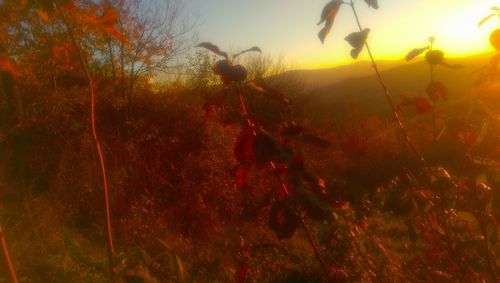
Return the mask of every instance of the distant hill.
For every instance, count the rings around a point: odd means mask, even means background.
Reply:
[[[295,71],[302,76],[303,83],[308,89],[307,93],[296,98],[296,103],[302,106],[306,116],[314,120],[319,119],[332,119],[341,118],[347,108],[353,106],[369,114],[390,114],[388,105],[378,80],[368,62],[362,62],[331,69],[308,71]],[[403,93],[407,92],[413,95],[425,95],[425,90],[429,82],[429,66],[424,60],[407,63],[402,61],[396,62],[384,62],[380,64],[383,76],[394,100],[400,101]],[[448,89],[449,104],[470,92],[470,91],[481,70],[489,61],[491,54],[483,54],[470,57],[447,59],[447,63],[460,64],[465,67],[457,70],[442,67],[435,68],[435,79],[442,82]]]
[[[328,86],[346,79],[362,77],[373,74],[373,70],[371,62],[365,61],[355,62],[352,64],[340,66],[333,68],[306,70],[294,70],[283,73],[282,76],[286,76],[295,80],[300,81],[303,88],[303,92],[306,93],[316,89]],[[386,70],[402,64],[404,61],[382,61],[377,63],[381,70]]]

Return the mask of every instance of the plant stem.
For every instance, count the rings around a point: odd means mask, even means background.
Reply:
[[[324,272],[328,282],[333,282],[331,278],[325,263],[322,258],[320,254],[316,244],[311,234],[306,225],[304,218],[300,216],[301,225],[304,231],[313,250],[315,255],[321,266]],[[238,89],[240,105],[245,116],[246,116],[246,120],[248,127],[252,130],[254,135],[256,135],[255,125],[248,115],[247,107],[242,93]],[[275,174],[280,183],[281,188],[287,196],[290,193],[287,187],[279,175]],[[274,173],[276,171],[276,165],[273,161],[269,161],[269,164]]]
[[[8,250],[4,235],[2,227],[0,223],[0,241],[1,241],[4,258],[5,261],[8,267],[9,273],[10,273],[11,281],[14,283],[18,283],[18,282],[15,270],[11,261]]]
[[[106,168],[100,142],[97,134],[95,120],[95,103],[94,82],[86,59],[80,46],[77,41],[72,28],[67,21],[63,11],[60,8],[56,0],[54,1],[57,9],[59,11],[62,20],[68,31],[71,41],[79,56],[80,63],[83,69],[88,82],[89,93],[91,100],[91,124],[93,137],[99,158],[100,166],[101,170],[105,202],[106,223],[107,241],[107,248],[109,267],[110,277],[112,282],[115,281],[114,258],[114,249],[112,232],[110,211],[108,186]]]
[[[435,99],[432,99],[432,108],[433,106],[432,113],[432,117],[433,135],[433,142],[436,142],[437,138],[437,134],[436,117],[436,104]],[[431,63],[430,65],[430,77],[431,83],[432,85],[435,81],[434,74],[434,67]],[[431,44],[431,50],[432,48],[432,42]]]
[[[374,70],[377,76],[379,82],[384,92],[384,94],[391,108],[394,118],[397,123],[401,133],[405,140],[407,145],[410,149],[415,155],[426,167],[431,168],[427,162],[417,149],[411,140],[409,136],[401,118],[391,97],[387,86],[376,63],[376,62],[370,48],[369,44],[365,41],[365,45],[371,61]],[[351,8],[355,17],[359,30],[363,31],[357,12],[354,5],[354,0],[347,4],[352,7]]]

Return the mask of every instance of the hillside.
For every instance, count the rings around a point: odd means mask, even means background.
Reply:
[[[297,104],[301,105],[307,118],[316,119],[341,118],[347,106],[353,106],[371,114],[381,114],[388,111],[388,106],[376,76],[370,68],[371,74],[366,75],[367,70],[362,66],[369,67],[367,63],[356,63],[351,68],[345,66],[334,69],[314,71],[318,74],[318,86],[305,95],[298,98]],[[388,63],[382,63],[382,74],[394,100],[399,101],[404,93],[410,93],[412,97],[424,93],[429,81],[429,68],[427,63],[423,61],[412,62],[414,63],[398,62]],[[481,69],[489,60],[490,54],[483,54],[470,57],[449,59],[450,63],[463,65],[464,68],[456,70],[443,67],[437,68],[435,72],[435,78],[443,83],[448,89],[448,98],[451,103],[469,92]],[[325,81],[320,81],[319,78],[327,77],[332,74],[331,84],[324,86]],[[312,81],[310,80],[304,83],[312,87]],[[344,78],[346,74],[350,74],[350,78]],[[303,80],[308,80],[306,75]]]
[[[316,89],[326,87],[332,84],[351,78],[357,78],[371,75],[373,71],[370,61],[361,61],[359,62],[355,62],[351,64],[339,66],[338,67],[322,69],[306,69],[292,70],[279,75],[281,76],[285,76],[294,80],[300,81],[303,87],[303,93],[306,93]],[[402,61],[381,61],[377,64],[381,70],[387,70],[402,64]]]

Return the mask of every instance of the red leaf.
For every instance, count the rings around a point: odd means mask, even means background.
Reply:
[[[241,283],[245,282],[246,279],[248,274],[249,269],[249,265],[246,263],[242,263],[244,264],[241,264],[236,275],[236,283]]]
[[[238,161],[242,164],[247,164],[252,163],[255,159],[253,147],[254,147],[254,142],[255,134],[251,129],[247,128],[242,130],[236,141],[234,149],[235,156]]]
[[[428,102],[428,100],[423,97],[419,96],[417,97],[415,97],[414,101],[416,109],[418,114],[425,114],[431,112],[433,109],[432,105]]]
[[[430,83],[426,90],[426,92],[431,100],[434,101],[439,101],[437,100],[442,99],[446,100],[447,96],[447,88],[440,82],[433,82],[431,83]]]
[[[195,47],[201,47],[205,48],[214,53],[227,59],[228,59],[227,53],[220,50],[219,47],[209,42],[204,42],[199,44]]]
[[[294,234],[300,224],[300,217],[283,201],[277,201],[272,207],[270,213],[269,226],[276,234],[279,240],[284,239],[291,238]]]
[[[235,171],[236,179],[236,185],[240,188],[245,188],[248,182],[249,176],[249,172],[245,165],[238,165],[236,168],[236,173]]]

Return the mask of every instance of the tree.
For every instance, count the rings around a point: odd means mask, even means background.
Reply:
[[[152,1],[130,0],[114,0],[109,2],[118,10],[118,25],[119,33],[125,36],[129,41],[122,41],[108,36],[106,47],[102,51],[108,58],[107,62],[111,68],[111,75],[122,97],[126,99],[126,109],[128,118],[131,112],[134,92],[139,77],[153,78],[153,77],[179,67],[176,60],[186,53],[192,45],[192,37],[196,21],[192,21],[183,16],[183,8],[180,0]]]

